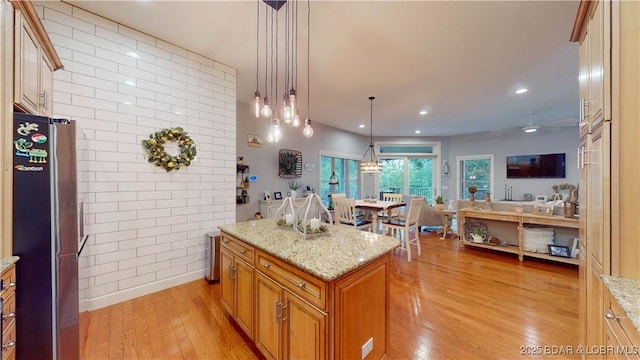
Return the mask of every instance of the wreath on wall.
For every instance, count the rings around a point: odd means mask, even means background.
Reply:
[[[168,172],[179,169],[185,166],[189,166],[196,156],[196,148],[193,141],[181,127],[166,129],[150,134],[148,140],[143,140],[142,143],[148,155],[148,162],[153,163],[157,166],[163,167]],[[164,151],[164,146],[167,141],[174,141],[178,143],[179,153],[176,155],[171,155]]]

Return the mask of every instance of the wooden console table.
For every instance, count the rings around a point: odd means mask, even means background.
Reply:
[[[546,253],[527,251],[523,249],[523,230],[526,225],[553,227],[557,241],[561,245],[565,244],[569,247],[571,241],[578,236],[579,220],[557,216],[540,215],[529,213],[518,213],[510,211],[500,211],[482,210],[475,208],[463,208],[458,211],[458,231],[460,235],[460,247],[471,246],[517,254],[520,261],[526,256],[576,265],[580,264],[577,258],[572,258],[553,256]],[[490,221],[488,226],[490,233],[494,230],[501,233],[500,240],[506,243],[505,245],[495,245],[487,243],[477,243],[466,240],[465,223],[476,219]]]

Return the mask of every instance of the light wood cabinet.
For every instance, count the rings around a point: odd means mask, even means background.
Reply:
[[[585,246],[585,256],[580,268],[580,345],[602,346],[608,342],[615,342],[617,338],[604,319],[605,314],[606,292],[600,280],[600,275],[611,275],[640,280],[640,263],[637,258],[640,251],[640,229],[638,200],[640,193],[637,180],[640,175],[640,144],[637,139],[640,134],[640,105],[637,100],[640,94],[640,3],[636,1],[581,1],[570,40],[580,42],[580,97],[586,101],[586,107],[581,109],[582,124],[588,123],[587,131],[581,126],[579,154],[580,202],[580,240]],[[604,354],[586,354],[590,358],[602,358]]]
[[[254,332],[248,332],[245,326],[240,326],[253,340],[260,352],[268,359],[342,359],[361,358],[363,345],[369,341],[372,345],[367,359],[381,359],[387,356],[389,345],[389,269],[390,257],[388,253],[332,281],[325,281],[260,249],[250,252],[249,245],[223,232],[221,246],[221,296],[223,305],[230,314],[235,314],[233,304],[238,301],[234,283],[240,275],[236,267],[250,256],[254,256],[254,262],[246,264],[255,266],[253,274],[254,283],[253,300]],[[240,317],[233,315],[237,322]]]
[[[1,274],[2,282],[2,287],[0,291],[0,296],[2,299],[4,304],[2,321],[2,360],[15,359],[15,349],[17,345],[16,340],[16,303],[15,299],[16,277],[15,265],[11,265]]]
[[[610,291],[606,290],[604,305],[604,313],[606,348],[604,359],[613,359],[640,360],[640,336],[637,330],[613,296]]]
[[[253,248],[229,236],[223,236],[221,243],[220,253],[221,269],[220,279],[221,289],[221,302],[228,312],[249,337],[253,339],[254,301],[254,275],[253,256],[254,252]]]
[[[582,25],[577,30],[574,26],[574,33],[571,37],[580,42],[579,55],[580,53],[579,68],[580,116],[580,138],[590,132],[603,121],[611,120],[611,74],[610,11],[610,3],[606,1],[592,1],[590,7],[586,4],[581,6],[586,6]]]
[[[15,8],[14,19],[14,106],[21,111],[33,114],[48,116],[53,116],[53,72],[62,67],[61,63],[31,3],[32,2],[13,2]]]
[[[325,359],[327,350],[326,333],[327,315],[308,303],[299,298],[284,287],[257,271],[256,276],[256,297],[257,301],[256,322],[256,337],[255,341],[257,348],[269,359]]]
[[[262,252],[258,252],[258,263],[256,275],[256,345],[265,356],[270,359],[326,359],[327,348],[326,335],[327,313],[324,312],[325,287],[323,282],[288,265]],[[316,306],[310,304],[306,300],[311,300]]]

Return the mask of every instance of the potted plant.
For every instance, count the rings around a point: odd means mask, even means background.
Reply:
[[[441,196],[437,196],[435,200],[436,204],[436,209],[441,210],[445,209],[444,208],[444,203],[445,201],[443,197]]]
[[[297,195],[297,190],[301,188],[303,185],[303,184],[295,180],[290,180],[288,183],[290,191],[290,194],[291,198],[295,198]]]

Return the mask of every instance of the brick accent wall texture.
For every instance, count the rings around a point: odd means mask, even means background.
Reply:
[[[92,310],[204,277],[207,234],[221,224],[235,222],[236,94],[236,69],[62,2],[43,2],[36,7],[64,65],[54,76],[54,111],[56,117],[70,118],[77,122],[78,181],[79,199],[84,203],[85,231],[90,237],[79,261],[81,310]],[[147,162],[141,142],[156,130],[182,126],[196,142],[198,151],[197,160],[190,166],[170,173]]]

